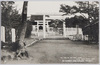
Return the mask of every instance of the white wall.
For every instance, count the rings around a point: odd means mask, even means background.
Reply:
[[[66,28],[66,34],[67,36],[72,35],[76,35],[77,33],[77,28]],[[83,35],[82,29],[80,28],[78,28],[78,33]]]
[[[66,28],[66,37],[72,40],[83,40],[83,33],[81,28]]]

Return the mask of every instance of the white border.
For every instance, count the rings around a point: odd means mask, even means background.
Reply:
[[[100,0],[0,0],[1,1],[99,1],[99,12],[100,10]],[[100,48],[99,50],[99,64],[83,64],[86,65],[100,65]],[[42,65],[40,64],[21,64],[22,65]],[[68,65],[84,65],[82,64],[65,64]],[[1,25],[1,10],[0,11],[0,27]],[[59,65],[57,64],[42,64],[44,65]],[[1,40],[1,27],[0,29],[0,42]],[[1,49],[1,41],[0,43],[0,51]],[[5,64],[8,65],[13,65],[15,64]],[[99,14],[99,21],[100,19],[100,12]],[[1,50],[0,52],[0,57],[1,55]],[[6,65],[4,64],[0,64],[1,65]],[[62,65],[66,65],[64,64],[59,64]],[[16,64],[16,65],[20,65],[20,64]],[[100,29],[100,28],[100,26],[99,26],[99,30]],[[100,30],[99,31],[99,33],[100,34]],[[99,34],[99,37],[100,38],[100,35]],[[100,46],[100,44],[99,42],[99,46]],[[100,41],[100,39],[99,39],[99,41]],[[1,2],[0,4],[1,5]],[[100,25],[100,22],[99,24]],[[0,60],[0,62],[1,62],[1,61]],[[1,7],[0,8],[1,9]]]

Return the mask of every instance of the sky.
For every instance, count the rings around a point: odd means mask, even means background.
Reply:
[[[28,4],[28,13],[27,11],[28,16],[31,16],[33,14],[60,14],[59,9],[60,11],[60,5],[62,4],[71,5],[69,6],[78,5],[73,1],[29,1]],[[17,11],[18,9],[20,14],[22,12],[23,2],[24,1],[15,1],[15,5],[14,5],[15,7],[16,5]]]

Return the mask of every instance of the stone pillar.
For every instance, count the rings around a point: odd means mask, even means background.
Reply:
[[[3,41],[3,26],[1,26],[1,41]]]
[[[48,33],[50,29],[49,28],[49,24],[48,27]]]
[[[43,38],[47,37],[45,35],[46,30],[45,27],[45,15],[43,15]]]
[[[49,32],[49,26],[47,21],[47,32]]]
[[[80,26],[76,25],[77,31],[77,36],[79,33],[79,27]]]
[[[32,25],[32,31],[35,32],[35,27],[36,26]]]
[[[1,41],[5,42],[5,27],[3,26],[1,26]]]
[[[66,37],[66,31],[65,22],[63,20],[63,36]]]
[[[12,42],[15,42],[16,40],[15,29],[13,28],[11,29],[12,35]]]
[[[37,36],[39,36],[39,23],[38,25],[39,22],[37,20]]]

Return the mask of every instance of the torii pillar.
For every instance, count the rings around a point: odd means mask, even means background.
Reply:
[[[39,38],[39,25],[37,20],[37,35]]]
[[[65,21],[63,21],[63,36],[66,37],[66,30]]]
[[[46,32],[45,25],[45,15],[43,15],[43,38],[45,38],[46,37],[45,32]]]

